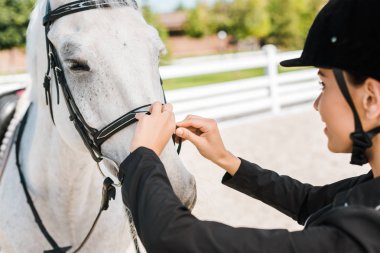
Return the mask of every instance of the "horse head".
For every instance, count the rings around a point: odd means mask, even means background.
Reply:
[[[73,124],[70,112],[65,104],[65,92],[62,88],[62,82],[53,70],[47,73],[51,80],[48,89],[42,85],[45,78],[44,74],[48,68],[48,62],[57,62],[73,101],[83,121],[93,129],[102,129],[135,108],[157,101],[164,101],[164,94],[160,83],[159,66],[159,57],[165,48],[156,30],[146,23],[133,0],[113,0],[77,1],[80,7],[83,3],[95,4],[100,8],[95,8],[84,11],[80,11],[59,17],[49,24],[46,31],[43,26],[42,17],[47,14],[46,9],[54,10],[70,2],[65,0],[40,0],[32,17],[28,33],[28,60],[33,83],[30,91],[31,99],[38,109],[38,120],[49,121],[49,125],[56,130],[63,143],[76,154],[85,157],[89,157],[89,151]],[[176,153],[173,143],[169,143],[162,154],[161,158],[164,164],[174,189],[179,198],[190,208],[195,204],[195,183],[194,179],[184,166]],[[101,145],[101,154],[120,164],[128,154],[128,148],[132,138],[135,126],[131,125],[104,141]],[[54,50],[46,50],[45,41],[45,35]],[[53,52],[54,59],[49,58]],[[49,91],[49,99],[45,94]],[[51,107],[46,106],[47,101]]]

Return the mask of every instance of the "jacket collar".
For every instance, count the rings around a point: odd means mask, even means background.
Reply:
[[[368,175],[368,180],[361,183],[344,192],[339,193],[336,197],[334,201],[333,206],[364,206],[369,208],[373,208],[380,209],[380,177],[374,179],[371,171]]]

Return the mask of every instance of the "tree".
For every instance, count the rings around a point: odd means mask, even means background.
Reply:
[[[243,0],[227,1],[219,0],[211,7],[204,3],[200,3],[192,10],[188,11],[188,21],[185,26],[185,32],[192,37],[201,37],[210,34],[215,34],[219,31],[224,30],[233,37],[236,41],[250,37],[263,37],[269,34],[270,28],[270,20],[265,8],[266,0]]]
[[[189,11],[187,15],[187,21],[185,24],[184,29],[186,34],[192,37],[198,38],[207,35],[211,32],[210,27],[210,9],[207,5],[202,3],[198,3],[194,9],[190,10]]]
[[[34,0],[0,0],[0,49],[3,49],[21,46],[25,46],[26,36],[26,31],[29,20],[29,16],[32,9],[34,5]]]
[[[176,8],[175,11],[185,11],[186,9],[183,3],[184,2],[180,2]]]
[[[299,16],[294,5],[294,0],[270,0],[267,7],[270,14],[271,27],[271,31],[269,35],[266,39],[267,42],[282,47],[291,48],[295,48],[299,47],[300,40],[301,34],[300,36],[299,23]]]
[[[212,9],[210,12],[211,18],[210,24],[212,32],[225,31],[229,33],[232,31],[233,23],[233,19],[232,21],[230,10],[231,10],[230,5],[229,3],[222,0],[217,0]]]
[[[266,38],[266,42],[271,43],[283,48],[290,49],[298,49],[302,48],[309,29],[318,11],[326,0],[270,0],[267,7],[270,14],[271,28],[271,32]]]
[[[265,8],[266,4],[266,0],[237,0],[230,2],[218,1],[214,7],[214,23],[217,30],[225,30],[237,40],[241,40],[250,37],[255,37],[260,38],[269,34],[270,30],[270,21],[268,13]]]
[[[305,5],[303,9],[300,13],[301,17],[301,23],[299,29],[301,29],[302,35],[305,40],[311,25],[313,21],[314,21],[315,17],[322,7],[326,2],[326,0],[303,0],[305,1]]]

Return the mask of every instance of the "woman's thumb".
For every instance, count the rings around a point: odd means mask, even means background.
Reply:
[[[199,139],[200,137],[196,135],[189,130],[185,128],[178,128],[175,133],[176,133],[177,136],[182,138],[183,139],[188,140],[194,144],[196,145],[199,141]]]
[[[136,118],[139,122],[145,115],[145,113],[136,113],[135,116],[135,120]]]

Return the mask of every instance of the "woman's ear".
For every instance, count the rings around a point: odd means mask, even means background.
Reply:
[[[367,78],[363,86],[365,93],[364,91],[364,96],[362,99],[363,105],[367,119],[375,119],[380,118],[380,82],[375,79],[371,78]]]

